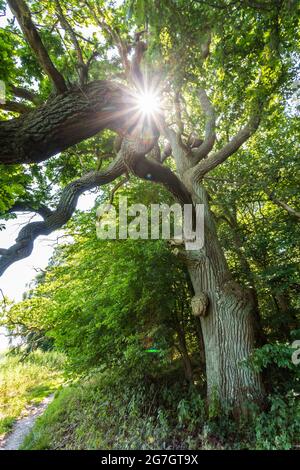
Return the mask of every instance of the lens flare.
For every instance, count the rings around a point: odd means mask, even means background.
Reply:
[[[159,102],[158,97],[155,93],[148,91],[150,92],[145,92],[141,93],[138,97],[138,107],[141,112],[145,115],[152,115],[156,112],[159,111]]]

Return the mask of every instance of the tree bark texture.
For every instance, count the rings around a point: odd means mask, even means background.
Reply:
[[[205,347],[207,383],[207,396],[210,403],[217,401],[222,408],[228,406],[232,407],[237,414],[243,413],[243,407],[246,401],[251,400],[261,403],[264,396],[263,384],[259,375],[242,363],[248,359],[255,347],[255,333],[254,323],[255,305],[251,291],[242,287],[233,280],[229,270],[216,233],[213,217],[209,209],[206,193],[202,185],[196,185],[194,196],[195,202],[203,203],[205,208],[205,244],[203,250],[193,254],[192,261],[187,263],[196,297],[205,293],[209,299],[207,312],[200,317]]]
[[[43,161],[60,152],[82,141],[95,135],[102,130],[107,128],[120,133],[124,135],[134,133],[135,127],[141,119],[141,115],[138,113],[135,98],[131,91],[124,86],[108,81],[95,81],[82,88],[77,87],[64,93],[51,98],[45,104],[18,118],[0,122],[0,163],[6,164],[29,163],[35,163]]]

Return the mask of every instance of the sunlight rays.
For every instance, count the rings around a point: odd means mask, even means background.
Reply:
[[[138,107],[140,111],[141,111],[143,115],[153,115],[160,110],[159,105],[159,98],[157,94],[150,90],[146,90],[148,91],[142,92],[140,93],[137,99],[138,103]]]

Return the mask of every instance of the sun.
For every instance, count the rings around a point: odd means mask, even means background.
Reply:
[[[137,98],[139,111],[140,110],[144,115],[153,115],[154,113],[159,111],[159,102],[158,95],[153,92],[149,91],[145,92],[141,92]]]

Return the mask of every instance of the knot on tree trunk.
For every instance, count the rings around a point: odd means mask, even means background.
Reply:
[[[204,292],[202,292],[192,298],[191,304],[192,310],[192,314],[197,317],[201,316],[205,317],[208,313],[209,299],[208,295]]]

